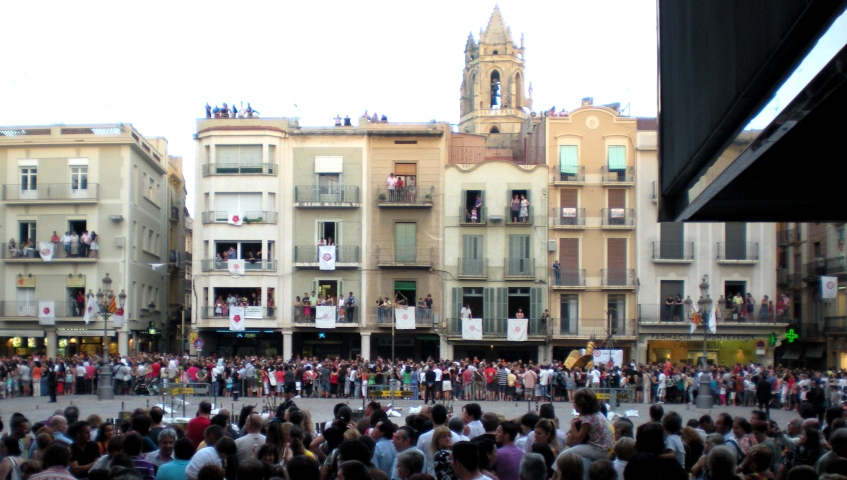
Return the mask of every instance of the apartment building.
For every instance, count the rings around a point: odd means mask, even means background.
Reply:
[[[191,220],[186,205],[187,190],[183,173],[183,157],[169,156],[167,177],[168,183],[168,261],[167,266],[161,266],[156,269],[163,275],[167,275],[168,291],[166,318],[161,328],[164,348],[173,352],[188,351],[184,344],[188,339],[186,325],[190,323],[190,312],[186,323],[184,312],[185,308],[190,305],[190,281],[186,283],[186,258],[185,254],[186,240],[188,229],[187,222]]]
[[[128,123],[103,125],[0,127],[0,183],[2,187],[2,286],[0,290],[0,347],[5,355],[43,354],[49,357],[101,353],[105,335],[111,354],[153,350],[163,347],[156,331],[167,318],[168,281],[150,265],[168,262],[169,211],[167,142],[164,138],[144,137]],[[125,322],[120,328],[96,315],[87,325],[83,317],[85,295],[98,292],[107,274],[114,294],[127,293]],[[78,240],[84,232],[96,233],[96,244],[87,249]],[[44,309],[52,305],[50,314]]]

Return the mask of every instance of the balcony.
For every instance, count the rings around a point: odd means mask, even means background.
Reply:
[[[458,258],[458,278],[463,279],[486,279],[488,276],[488,259],[476,258]]]
[[[654,263],[692,263],[694,259],[694,242],[689,242],[654,241],[652,259]]]
[[[542,165],[546,163],[544,147],[527,147],[526,151],[522,152],[516,151],[511,148],[502,148],[479,146],[454,146],[449,149],[448,164],[461,164],[466,165],[483,163],[489,161],[505,161],[514,163],[520,165]],[[500,112],[500,110],[492,110],[492,112]]]
[[[585,228],[585,208],[563,207],[556,207],[551,209],[552,228],[575,229]]]
[[[315,328],[315,315],[316,311],[314,306],[311,306],[309,316],[305,315],[303,307],[293,307],[292,312],[292,324],[296,327],[304,327]],[[359,307],[355,307],[353,311],[353,317],[349,316],[346,308],[338,311],[335,324],[336,328],[357,328],[359,325]],[[345,313],[343,318],[340,316],[342,311]]]
[[[0,317],[9,318],[37,320],[39,315],[38,308],[38,301],[0,301]],[[75,302],[70,302],[63,299],[54,301],[55,312],[54,313],[55,317],[59,317],[72,318],[76,317],[80,320],[83,320],[84,306],[79,305]]]
[[[307,185],[305,186],[295,186],[295,207],[306,208],[358,208],[360,205],[359,192],[359,187],[354,185]]]
[[[802,289],[804,286],[803,274],[794,272],[794,273],[789,274],[789,279],[790,283],[789,287],[793,289]]]
[[[473,218],[472,211],[474,207],[460,207],[459,212],[459,224],[463,226],[486,226],[487,218],[487,208],[483,206],[477,209],[477,216],[475,221]]]
[[[319,247],[312,245],[299,245],[294,247],[294,257],[293,262],[295,267],[315,268],[319,268]],[[336,245],[336,268],[354,268],[359,266],[360,262],[360,249],[358,245]]]
[[[633,167],[627,167],[624,169],[619,169],[611,170],[607,167],[602,167],[601,171],[602,177],[602,183],[605,185],[630,185],[634,183]]]
[[[668,306],[664,304],[639,304],[637,318],[639,324],[644,323],[678,323],[689,322],[684,311],[684,305],[677,306],[675,305]]]
[[[847,275],[847,258],[843,257],[833,257],[831,258],[827,258],[825,262],[826,264],[826,271],[828,275]]]
[[[432,268],[434,264],[435,254],[435,247],[406,248],[383,248],[377,247],[376,251],[377,261],[377,266],[384,268]]]
[[[505,278],[512,279],[533,280],[535,271],[535,258],[504,258],[505,272]]]
[[[418,185],[419,186],[405,187],[401,189],[389,190],[383,187],[377,189],[377,206],[385,208],[430,208],[433,206],[434,186],[429,187]]]
[[[634,269],[601,269],[602,287],[611,289],[616,288],[635,288],[635,278]]]
[[[777,268],[776,274],[777,280],[777,285],[784,288],[790,287],[791,283],[791,275],[786,268]]]
[[[482,335],[484,340],[500,339],[505,340],[507,337],[508,319],[482,319],[483,330]],[[528,319],[528,329],[527,331],[528,341],[544,341],[547,337],[547,330],[548,326],[544,324],[538,319]],[[453,337],[462,337],[462,319],[458,318],[447,319],[447,335]]]
[[[211,163],[202,165],[202,176],[221,175],[253,175],[276,176],[278,173],[278,165],[270,163]]]
[[[735,242],[733,243],[717,242],[717,259],[718,263],[729,264],[755,264],[759,259],[759,244],[756,242]]]
[[[99,194],[99,184],[91,183],[83,184],[83,188],[79,188],[78,184],[39,184],[33,189],[22,189],[20,184],[3,185],[3,201],[12,204],[44,204],[60,202],[65,203],[97,203]]]
[[[9,263],[45,263],[36,249],[38,246],[31,248],[22,249],[18,248],[11,250],[7,248],[7,244],[0,244],[0,258]],[[54,244],[53,255],[51,263],[95,263],[98,259],[98,251],[89,251],[88,256],[72,255],[69,245],[67,251],[62,243]]]
[[[505,207],[505,224],[508,226],[531,226],[533,223],[533,206],[527,206],[527,217],[520,217],[520,211],[514,211],[509,207]]]
[[[800,234],[800,229],[789,228],[783,230],[777,231],[777,246],[781,247],[790,245],[790,244],[801,241]]]
[[[622,319],[614,319],[610,320],[606,319],[561,319],[557,318],[551,320],[552,323],[551,330],[554,336],[573,337],[571,336],[588,337],[593,336],[598,339],[606,338],[610,332],[608,332],[610,325],[615,335],[622,336],[635,336],[634,329],[627,325],[630,321]]]
[[[379,327],[391,327],[394,323],[394,308],[381,308],[377,307],[372,309],[375,313],[369,315],[369,319]],[[416,327],[431,328],[435,325],[435,315],[432,309],[422,308],[415,307],[415,323]]]
[[[271,319],[275,319],[279,309],[275,307],[248,307],[252,310],[244,315],[246,320],[256,319],[260,320]],[[200,318],[207,319],[228,319],[229,314],[227,306],[223,306],[220,313],[215,312],[216,307],[212,306],[200,307]]]
[[[629,229],[634,227],[634,209],[618,208],[605,208],[601,210],[601,221],[603,228]]]
[[[254,272],[265,272],[276,271],[277,267],[277,262],[274,260],[257,260],[254,262],[245,261],[245,273]],[[226,261],[219,261],[215,259],[201,259],[201,271],[206,272],[228,272],[228,265]]]
[[[814,258],[814,260],[805,264],[805,279],[810,282],[814,282],[818,281],[818,277],[822,276],[827,275],[826,260],[827,259],[820,257]]]
[[[586,273],[585,269],[561,269],[558,273],[554,270],[553,278],[551,280],[551,285],[553,288],[574,289],[580,289],[585,288],[586,282]]]
[[[585,183],[585,166],[577,166],[575,171],[572,166],[565,166],[565,170],[571,170],[567,173],[562,171],[562,165],[559,163],[554,173],[554,183],[574,184]]]
[[[242,215],[242,219],[243,224],[276,224],[278,220],[278,213],[270,211],[246,211],[244,212],[238,212]],[[228,211],[207,211],[201,213],[201,220],[203,224],[212,224],[217,223],[224,224],[228,223]]]
[[[831,333],[842,334],[847,334],[847,316],[835,316],[831,317],[824,317],[824,333],[831,334]]]

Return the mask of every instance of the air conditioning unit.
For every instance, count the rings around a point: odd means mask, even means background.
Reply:
[[[556,241],[554,240],[548,240],[547,245],[547,251],[551,253],[556,251]]]

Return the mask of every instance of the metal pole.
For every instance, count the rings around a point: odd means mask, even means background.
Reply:
[[[102,303],[99,307],[99,314],[103,319],[104,323],[103,346],[103,364],[99,372],[98,389],[98,400],[109,400],[114,399],[114,389],[113,384],[112,371],[109,358],[108,349],[107,321],[111,314],[108,310],[111,293],[111,289],[103,293]]]

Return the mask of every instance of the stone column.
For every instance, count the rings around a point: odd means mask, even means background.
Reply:
[[[120,356],[125,356],[129,355],[128,341],[129,339],[129,332],[122,330],[118,330],[118,352]],[[137,349],[137,340],[138,339],[134,338],[134,344]]]
[[[47,343],[47,358],[55,359],[57,355],[57,338],[56,329],[46,330],[46,337],[45,339]]]
[[[361,332],[361,337],[362,341],[361,348],[361,355],[363,359],[367,360],[371,360],[370,356],[371,354],[371,332]]]
[[[440,338],[439,354],[440,358],[450,359],[454,359],[454,352],[453,345],[447,341],[447,336],[442,334]],[[422,352],[422,358],[424,359],[428,356],[429,352]]]
[[[283,332],[283,359],[287,361],[288,359],[292,358],[293,354],[293,347],[292,342],[293,332]]]

